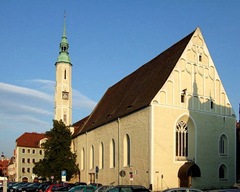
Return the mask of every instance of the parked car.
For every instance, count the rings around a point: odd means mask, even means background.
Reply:
[[[7,188],[11,187],[19,182],[11,182],[13,181],[7,183]]]
[[[36,190],[36,192],[44,192],[47,187],[51,184],[53,183],[50,182],[44,182],[40,184]]]
[[[104,185],[99,187],[94,191],[97,192],[104,192],[108,190],[113,188],[115,186],[109,185]]]
[[[117,186],[112,188],[105,191],[106,192],[118,192],[122,191],[131,192],[149,192],[151,191],[143,186],[139,185],[119,185]]]
[[[20,185],[17,187],[16,188],[14,192],[22,192],[24,188],[24,190],[29,186],[33,184],[31,183],[25,183],[27,184]]]
[[[63,186],[60,186],[52,190],[54,192],[66,192],[71,189],[71,188],[77,186],[75,184],[71,183],[64,183]]]
[[[232,189],[222,189],[210,190],[205,191],[207,192],[239,192],[239,189],[234,189],[230,188]]]
[[[9,184],[7,188],[7,191],[10,192],[13,187],[14,186],[19,184],[21,182],[14,182],[16,183]]]
[[[98,187],[102,186],[102,184],[100,183],[91,183],[88,185]]]
[[[163,192],[203,192],[203,191],[199,189],[191,188],[179,187],[181,188],[172,188],[164,190]]]
[[[35,182],[33,183],[32,183],[26,186],[23,186],[20,190],[19,188],[19,192],[36,192],[36,191],[41,184],[42,183]]]
[[[20,183],[16,183],[10,187],[8,189],[9,192],[17,192],[18,189],[24,186],[26,186],[30,184],[27,182],[18,182]]]
[[[83,182],[76,182],[75,185],[87,185],[87,183]]]
[[[44,192],[52,192],[56,189],[64,185],[61,183],[59,184],[51,184],[46,188]]]
[[[96,188],[95,186],[87,185],[80,185],[73,187],[68,191],[71,192],[81,192],[79,191],[84,192],[93,192],[97,189]]]

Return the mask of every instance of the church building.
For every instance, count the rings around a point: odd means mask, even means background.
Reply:
[[[75,131],[73,135],[73,149],[76,154],[80,172],[79,178],[81,182],[92,183],[100,183],[104,185],[112,185],[125,184],[142,185],[155,191],[173,187],[191,187],[203,189],[232,187],[235,181],[236,164],[235,143],[236,118],[229,100],[201,32],[198,28],[175,44],[109,88],[105,93],[89,116],[73,124]],[[71,125],[71,93],[71,64],[68,52],[68,44],[65,32],[64,32],[60,48],[60,54],[56,64],[57,80],[56,86],[55,111],[56,119],[63,119],[66,125]]]
[[[235,156],[235,128],[236,122],[235,115],[215,66],[201,32],[199,28],[197,29],[150,61],[108,89],[90,115],[74,124],[75,132],[73,136],[74,150],[76,152],[79,165],[81,182],[93,183],[98,182],[104,184],[140,184],[151,188],[155,191],[171,187],[188,186],[199,188],[215,188],[230,187],[234,184],[236,167]]]

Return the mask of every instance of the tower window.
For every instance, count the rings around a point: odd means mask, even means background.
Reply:
[[[64,115],[63,119],[64,117],[64,121],[66,124],[67,119],[67,115],[65,113]]]
[[[64,71],[64,79],[66,79],[66,68]]]
[[[202,62],[202,55],[199,55],[199,61]]]
[[[65,52],[66,51],[66,47],[64,45],[62,48],[62,52]]]

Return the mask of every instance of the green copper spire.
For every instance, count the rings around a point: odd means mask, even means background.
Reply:
[[[60,50],[59,55],[57,61],[57,63],[61,62],[70,63],[70,57],[68,51],[69,45],[67,40],[66,31],[66,17],[64,14],[64,19],[63,34],[62,39],[60,45]]]

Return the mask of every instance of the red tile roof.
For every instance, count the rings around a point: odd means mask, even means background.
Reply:
[[[81,124],[81,128],[77,129],[73,136],[74,137],[96,128],[102,125],[110,122],[136,111],[149,106],[149,105],[154,97],[162,87],[171,73],[181,56],[186,47],[193,35],[195,31],[194,31],[175,44],[141,67],[108,89],[88,118],[89,119],[84,119],[84,124]]]
[[[37,148],[41,147],[39,145],[39,141],[47,136],[44,135],[46,134],[40,133],[30,133],[26,132],[22,135],[17,139],[16,138],[16,143],[17,147],[26,147]]]

